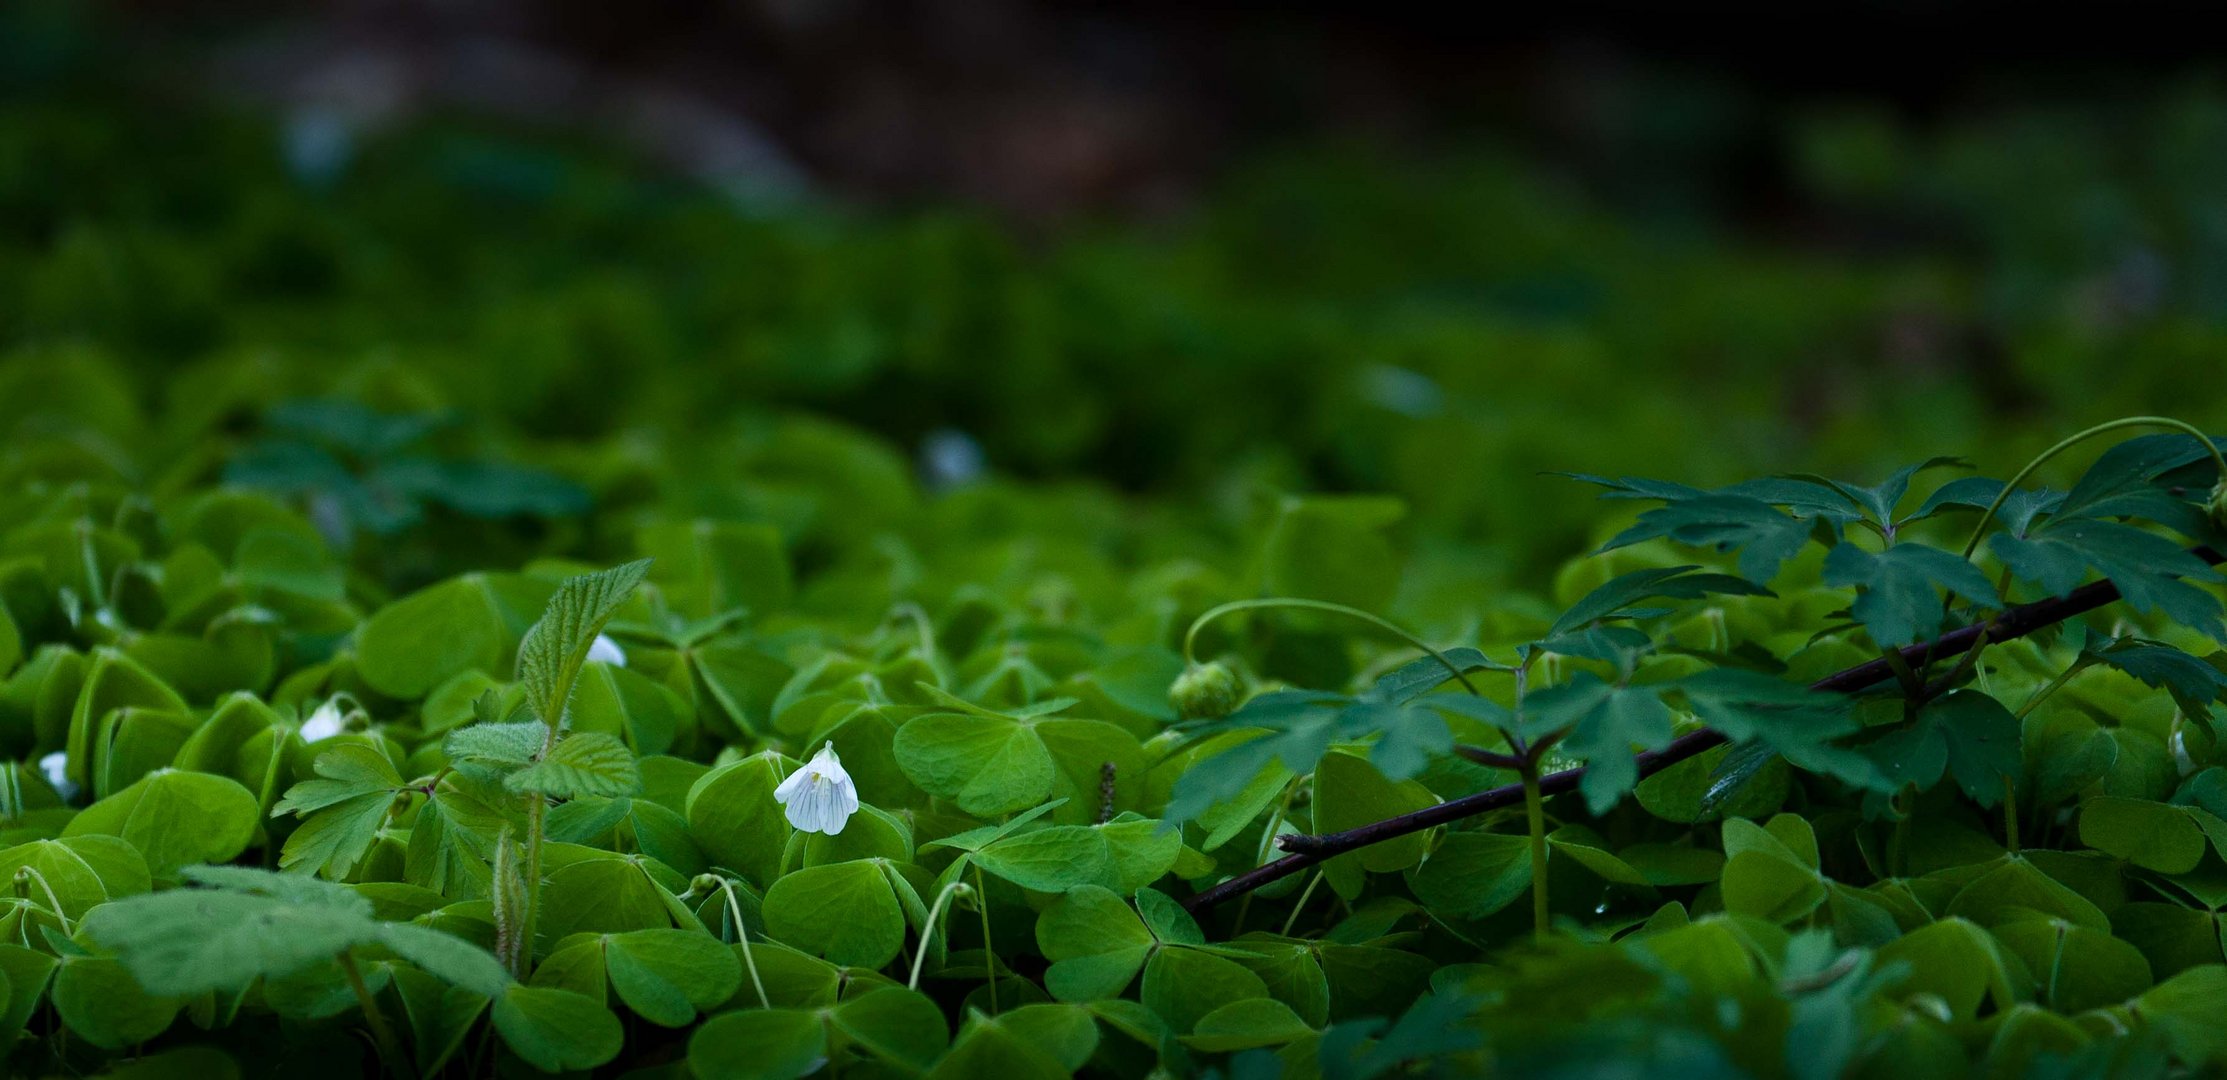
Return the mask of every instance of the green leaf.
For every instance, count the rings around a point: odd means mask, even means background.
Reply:
[[[344,879],[373,846],[387,823],[397,793],[406,785],[383,752],[361,743],[343,743],[318,755],[314,768],[321,779],[298,782],[272,810],[273,817],[292,812],[305,817],[304,823],[287,838],[280,861],[282,870],[299,866],[332,879]]]
[[[169,1028],[183,1004],[178,998],[145,989],[135,975],[116,960],[89,956],[65,956],[53,977],[50,999],[58,1017],[76,1036],[101,1049],[116,1050],[152,1039]]]
[[[667,1027],[683,1027],[693,1022],[699,1010],[709,1010],[732,997],[742,982],[743,969],[734,952],[720,946],[700,932],[676,929],[634,931],[611,936],[603,941],[603,954],[611,985],[623,1003],[646,1020]]]
[[[1029,1010],[1071,1010],[1071,1006],[1032,1005],[995,1017],[971,1010],[953,1048],[928,1075],[933,1080],[964,1080],[968,1078],[996,1076],[1004,1080],[1067,1080],[1075,1067],[1063,1061],[1058,1052],[1066,1047],[1067,1041],[1058,1037],[1069,1033],[1060,1028],[1050,1040],[1031,1026],[1037,1022],[1021,1015]],[[1086,1015],[1083,1020],[1095,1045],[1096,1026]]]
[[[1797,767],[1838,778],[1857,787],[1884,788],[1886,781],[1866,756],[1832,744],[1832,740],[1856,731],[1859,725],[1845,696],[1817,692],[1761,673],[1719,668],[1688,677],[1677,684],[1695,713],[1706,723],[1737,743],[1759,742],[1772,748]]]
[[[26,897],[45,906],[51,900],[59,904],[60,914],[73,921],[82,918],[86,912],[113,899],[145,893],[152,888],[150,872],[136,848],[119,838],[102,835],[82,835],[50,840],[36,840],[0,851],[0,880],[12,880],[25,870],[36,875],[37,883],[26,881]]]
[[[488,996],[442,982],[420,971],[400,967],[391,973],[391,984],[403,1004],[417,1071],[422,1075],[435,1075],[457,1052],[489,1004]]]
[[[2014,782],[2023,773],[2022,726],[2019,719],[1994,698],[1974,689],[1957,689],[1928,702],[1920,712],[1919,724],[1936,732],[1944,747],[1947,769],[1967,795],[1984,806],[1992,807],[2003,800],[2006,784]]]
[[[617,736],[596,732],[572,732],[563,735],[544,758],[508,776],[503,783],[513,792],[528,792],[564,799],[592,796],[613,797],[633,794],[640,790],[641,782],[635,756]]]
[[[764,907],[767,930],[773,937],[839,965],[879,968],[894,960],[903,944],[907,920],[884,870],[877,860],[861,860],[804,868],[780,877],[766,893]]]
[[[1139,1000],[1163,1018],[1177,1034],[1190,1033],[1202,1018],[1234,1001],[1269,997],[1265,983],[1254,973],[1234,961],[1193,948],[1164,948],[1154,951],[1145,965]]]
[[[691,834],[713,864],[734,869],[762,888],[770,886],[779,875],[781,854],[792,830],[772,793],[782,780],[802,764],[768,750],[715,768],[694,782],[686,799],[686,815]]]
[[[1131,984],[1153,950],[1156,939],[1121,896],[1098,886],[1080,886],[1073,889],[1044,912],[1035,925],[1038,948],[1051,964],[1045,975],[1045,986],[1059,1001],[1078,1002],[1117,997]]]
[[[2000,609],[2003,601],[1982,571],[1950,552],[1917,544],[1898,544],[1875,553],[1845,542],[1832,548],[1823,565],[1823,579],[1827,585],[1856,588],[1859,593],[1851,611],[1881,648],[1897,648],[1936,636],[1943,628],[1946,611],[1940,590],[1945,589],[1986,610]]]
[[[1791,515],[1766,499],[1733,491],[1710,493],[1675,485],[1582,476],[1577,478],[1612,488],[1611,496],[1666,500],[1666,505],[1644,512],[1634,524],[1602,545],[1595,553],[1610,551],[1652,539],[1665,538],[1684,545],[1738,553],[1739,575],[1758,586],[1769,583],[1777,574],[1780,567],[1810,541],[1815,519],[1837,522],[1855,519],[1860,513],[1836,495],[1840,507],[1829,509],[1800,504]]]
[[[1065,798],[1074,806],[1070,820],[1081,819],[1085,807],[1097,807],[1101,764],[1113,762],[1117,779],[1142,773],[1143,754],[1134,736],[1116,726],[1099,721],[1054,717],[1017,717],[979,711],[934,713],[913,718],[899,728],[892,748],[905,775],[924,792],[955,801],[962,811],[986,819],[1026,810],[1050,799]]]
[[[253,838],[260,808],[255,797],[235,781],[207,774],[159,769],[74,816],[64,830],[64,836],[101,834],[121,837],[140,851],[154,877],[166,880],[187,864],[228,861],[244,851]]]
[[[475,669],[492,674],[508,670],[531,613],[540,610],[550,593],[547,584],[517,574],[466,574],[411,594],[376,611],[356,632],[356,666],[366,682],[381,693],[402,700],[416,700],[461,672]]]
[[[1480,919],[1500,911],[1528,892],[1532,878],[1527,837],[1479,832],[1450,832],[1426,861],[1407,875],[1411,890],[1433,913],[1464,920]]]
[[[2206,834],[2185,808],[2142,800],[2099,795],[2080,803],[2079,834],[2082,844],[2150,870],[2168,874],[2184,873],[2196,868],[2207,850]]]
[[[2082,582],[2091,568],[2112,582],[2135,612],[2159,611],[2178,624],[2198,630],[2216,640],[2227,641],[2220,599],[2190,582],[2219,582],[2222,575],[2172,540],[2114,521],[2055,517],[2029,534],[1997,533],[1990,542],[1991,549],[2018,580],[2034,584],[2057,596],[2067,595]]]
[[[1208,1053],[1225,1053],[1254,1048],[1279,1045],[1313,1034],[1313,1030],[1287,1004],[1271,999],[1262,998],[1236,1001],[1215,1009],[1199,1019],[1191,1034],[1181,1037],[1185,1044]]]
[[[1605,813],[1639,782],[1634,748],[1653,750],[1667,745],[1675,734],[1671,712],[1661,699],[1662,686],[1619,686],[1608,683],[1589,672],[1579,672],[1570,682],[1539,691],[1528,697],[1526,727],[1538,734],[1568,731],[1560,749],[1588,763],[1579,785],[1593,814]]]
[[[1260,561],[1263,588],[1268,595],[1296,596],[1345,604],[1365,610],[1379,610],[1386,606],[1398,584],[1401,559],[1384,533],[1406,514],[1401,500],[1379,496],[1286,497],[1278,503],[1261,542]]]
[[[623,1046],[624,1032],[619,1020],[609,1010],[582,995],[559,989],[513,985],[493,1000],[491,1020],[506,1045],[523,1060],[546,1072],[592,1069],[616,1058]]]
[[[651,564],[647,558],[595,573],[568,578],[556,591],[540,619],[526,632],[519,648],[518,673],[535,713],[544,723],[561,728],[569,723],[568,709],[578,673],[597,635],[647,575]]]
[[[540,722],[530,720],[521,722],[483,722],[455,729],[443,741],[444,754],[461,766],[476,765],[500,775],[531,763],[547,742],[548,728]]]
[[[1696,565],[1661,568],[1647,568],[1623,574],[1594,589],[1556,619],[1545,635],[1551,639],[1609,620],[1644,618],[1668,613],[1668,609],[1638,606],[1642,601],[1659,598],[1676,599],[1695,599],[1714,594],[1771,596],[1776,594],[1746,579],[1722,574],[1701,572]]]
[[[827,1032],[819,1016],[811,1012],[784,1009],[728,1012],[712,1018],[694,1033],[688,1044],[688,1064],[694,1075],[705,1080],[796,1080],[820,1070],[828,1060]]]

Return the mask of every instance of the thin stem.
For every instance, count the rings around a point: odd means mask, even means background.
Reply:
[[[745,922],[735,895],[732,881],[721,877],[721,888],[725,897],[752,984],[764,1008],[771,1009],[770,1001],[755,963]]]
[[[1529,840],[1535,937],[1543,942],[1550,936],[1551,924],[1547,877],[1548,855],[1539,772],[1535,761],[1525,765],[1522,781],[1524,792]]]
[[[1498,769],[1521,772],[1525,766],[1525,758],[1509,754],[1504,754],[1469,745],[1456,745],[1453,752],[1457,755],[1475,763]]]
[[[71,936],[70,921],[63,909],[60,900],[45,876],[35,867],[27,864],[19,869],[18,873],[37,883],[46,896],[49,908],[57,920],[61,931],[64,937]]]
[[[954,881],[941,890],[930,909],[921,932],[921,939],[914,958],[907,989],[917,990],[921,972],[937,921],[949,899],[956,893],[962,895],[972,890],[963,882]]]
[[[998,1013],[997,991],[997,960],[992,944],[990,914],[988,908],[988,894],[985,889],[979,864],[970,865],[976,884],[974,897],[980,916],[984,943],[985,961],[990,1012],[994,1015]]]
[[[2076,661],[2048,682],[2034,691],[2020,708],[2016,715],[2021,719],[2025,718],[2049,697],[2065,685],[2075,676],[2089,666]]]
[[[370,1028],[381,1055],[390,1071],[399,1076],[408,1076],[410,1071],[400,1049],[400,1045],[369,990],[351,953],[344,950],[339,955],[339,961]]]
[[[1183,652],[1187,662],[1196,663],[1195,640],[1202,628],[1218,617],[1240,611],[1268,608],[1295,608],[1324,611],[1348,616],[1371,624],[1396,636],[1435,659],[1471,694],[1476,695],[1480,692],[1466,677],[1466,672],[1435,648],[1392,622],[1360,609],[1337,603],[1296,598],[1263,598],[1229,602],[1208,610],[1194,620],[1185,635]]]
[[[1298,916],[1304,908],[1316,887],[1320,884],[1324,875],[1319,869],[1312,877],[1301,893],[1287,917],[1280,931],[1280,936],[1291,937]]]
[[[2089,438],[2112,431],[2132,427],[2154,426],[2170,428],[2193,436],[2211,455],[2221,482],[2227,482],[2227,457],[2206,433],[2183,421],[2169,417],[2135,416],[2117,419],[2093,426],[2064,439],[2031,460],[2006,484],[1986,509],[1963,550],[1963,557],[1969,561],[1999,508],[2028,476],[2056,455]]]
[[[1290,855],[1230,878],[1183,901],[1194,915],[1231,898],[1316,865],[1337,854],[1515,805],[1525,798],[1522,785],[1505,785],[1337,833],[1303,837],[1289,836],[1279,842]],[[1964,654],[1987,632],[1987,639],[2000,644],[2110,604],[2121,597],[2116,586],[2106,579],[2080,586],[2064,597],[2052,597],[2007,609],[1991,620],[1962,627],[1931,641],[1905,647],[1898,656],[1905,664],[1929,654],[1939,660]],[[1708,728],[1681,736],[1662,749],[1635,755],[1637,776],[1642,779],[1729,741],[1721,732]],[[1810,684],[1811,691],[1847,694],[1865,690],[1893,677],[1887,661],[1882,657],[1853,666]],[[1549,797],[1575,790],[1584,774],[1583,766],[1540,776],[1541,795]],[[2227,560],[2220,552],[2201,546],[2190,551],[2209,565]]]
[[[2015,785],[2007,774],[2004,778],[2004,796],[2002,810],[2006,836],[2006,849],[2014,854],[2021,852],[2020,834],[2015,793]]]

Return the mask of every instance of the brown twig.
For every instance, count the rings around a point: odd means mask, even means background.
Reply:
[[[1279,842],[1290,854],[1222,882],[1182,901],[1193,914],[1343,853],[1408,834],[1522,803],[1524,785],[1510,784],[1344,831],[1316,836],[1285,835]],[[2003,643],[2104,606],[2121,598],[2118,589],[2106,580],[2081,586],[2066,595],[2012,607],[1990,618],[1899,650],[1902,664],[1939,660],[1967,653],[1982,641]],[[1727,742],[1725,735],[1706,729],[1681,736],[1662,748],[1635,755],[1640,779]],[[1892,664],[1882,656],[1813,682],[1811,691],[1855,693],[1895,677]],[[1575,790],[1585,771],[1583,766],[1545,775],[1538,780],[1542,794],[1549,797]],[[2206,546],[2191,552],[2212,565],[2227,560],[2227,556]]]

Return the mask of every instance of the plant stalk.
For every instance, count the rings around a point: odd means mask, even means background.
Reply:
[[[1543,802],[1537,760],[1528,761],[1523,771],[1522,782],[1528,829],[1535,939],[1543,942],[1551,935],[1548,877],[1548,849],[1544,823]]]
[[[1239,611],[1269,608],[1293,608],[1323,611],[1343,615],[1366,622],[1390,633],[1435,659],[1473,696],[1480,693],[1468,679],[1466,672],[1437,649],[1392,622],[1364,610],[1337,603],[1296,598],[1262,598],[1229,602],[1208,610],[1196,618],[1186,632],[1183,652],[1187,663],[1196,663],[1195,640],[1201,629],[1216,618]]]
[[[1490,789],[1338,833],[1283,837],[1280,845],[1292,854],[1222,882],[1183,901],[1186,908],[1195,914],[1263,885],[1304,870],[1340,853],[1514,805],[1526,797],[1522,784]],[[2002,643],[2105,606],[2121,598],[2117,587],[2105,579],[2080,586],[2069,594],[2017,606],[1929,641],[1905,647],[1898,654],[1905,665],[1927,656],[1942,659],[1967,653],[1979,640]],[[1729,741],[1722,733],[1706,728],[1677,738],[1664,748],[1635,755],[1641,779]],[[1812,683],[1813,692],[1855,693],[1894,677],[1888,661],[1879,657]],[[1549,797],[1575,790],[1585,770],[1580,767],[1542,775],[1538,780],[1542,796]],[[2217,565],[2227,557],[2207,546],[2190,550],[2208,564]]]
[[[369,990],[351,953],[343,949],[338,958],[351,988],[358,1001],[382,1057],[389,1071],[397,1076],[408,1077],[411,1073],[407,1060],[402,1054],[399,1043]]]

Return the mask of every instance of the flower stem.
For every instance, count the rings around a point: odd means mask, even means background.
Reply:
[[[937,921],[949,899],[956,893],[960,895],[972,890],[963,882],[955,881],[943,888],[931,906],[921,932],[919,945],[914,958],[907,989],[917,990],[921,972]]]
[[[733,882],[721,877],[721,888],[725,897],[752,984],[764,1008],[770,1009],[771,1005],[753,956],[746,926],[734,891]]]
[[[357,999],[382,1057],[391,1073],[400,1076],[410,1076],[407,1060],[402,1056],[399,1043],[369,990],[351,953],[345,949],[337,956],[352,990]]]
[[[1323,879],[1323,871],[1317,870],[1303,890],[1294,905],[1280,931],[1281,936],[1290,936],[1298,918],[1315,889]]]
[[[987,974],[988,999],[991,1012],[994,1016],[998,1012],[997,991],[997,959],[991,941],[991,921],[988,909],[988,894],[985,888],[979,863],[970,866],[976,882],[974,897],[980,915],[984,941],[985,963]]]
[[[1183,652],[1187,663],[1196,663],[1195,640],[1202,628],[1218,617],[1240,611],[1269,608],[1292,608],[1323,611],[1340,614],[1369,623],[1396,636],[1435,659],[1472,695],[1480,693],[1467,678],[1465,672],[1440,651],[1394,623],[1366,611],[1338,603],[1297,598],[1263,598],[1229,602],[1210,609],[1196,618],[1186,632]]]

